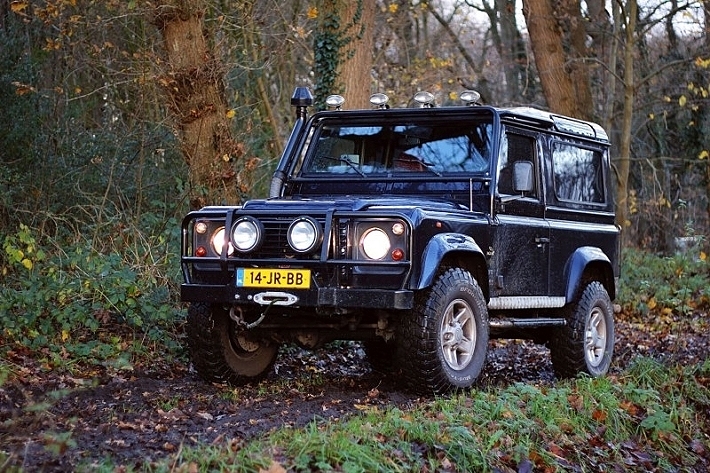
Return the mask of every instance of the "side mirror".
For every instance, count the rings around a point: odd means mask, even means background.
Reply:
[[[529,161],[517,161],[514,163],[513,174],[513,187],[515,192],[522,194],[532,192],[534,189],[534,172],[533,163]]]

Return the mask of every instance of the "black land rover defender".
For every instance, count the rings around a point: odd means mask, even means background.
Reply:
[[[490,337],[524,338],[548,345],[557,376],[604,375],[611,364],[614,342],[613,300],[619,273],[619,230],[615,223],[611,188],[608,137],[599,125],[528,108],[498,108],[476,104],[478,97],[472,90],[460,94],[461,106],[434,107],[432,94],[418,93],[411,108],[391,109],[384,94],[372,95],[372,110],[341,110],[342,98],[334,95],[327,100],[334,110],[306,114],[313,100],[307,88],[297,88],[291,100],[296,109],[297,121],[275,171],[268,199],[247,201],[243,206],[211,206],[188,214],[182,224],[182,299],[190,303],[186,331],[194,367],[205,380],[238,384],[262,378],[273,365],[280,345],[293,342],[310,349],[334,340],[361,340],[373,367],[398,372],[412,390],[438,393],[473,385],[483,368]]]

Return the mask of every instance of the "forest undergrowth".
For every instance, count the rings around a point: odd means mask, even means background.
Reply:
[[[290,346],[282,349],[273,374],[257,385],[235,388],[205,384],[191,370],[183,344],[184,309],[176,297],[180,274],[174,221],[160,235],[149,238],[125,238],[121,245],[96,245],[80,239],[73,245],[47,241],[26,225],[1,238],[3,283],[0,294],[0,467],[12,471],[336,471],[702,471],[710,469],[710,362],[706,361],[710,342],[710,277],[707,259],[700,247],[665,257],[638,250],[624,250],[618,309],[615,363],[609,376],[599,379],[556,380],[545,347],[522,341],[492,341],[483,377],[473,390],[439,398],[419,397],[400,391],[395,378],[372,370],[358,343],[337,343],[311,353]]]

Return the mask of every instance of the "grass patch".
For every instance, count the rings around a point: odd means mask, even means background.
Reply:
[[[538,471],[603,471],[621,467],[628,471],[693,471],[707,466],[709,461],[707,450],[710,429],[706,415],[710,402],[707,386],[710,379],[710,362],[691,367],[667,366],[650,359],[640,358],[621,376],[594,379],[584,378],[562,382],[553,387],[518,383],[501,390],[474,390],[421,403],[411,409],[373,407],[336,423],[316,418],[304,428],[279,430],[249,443],[227,438],[221,444],[183,449],[172,457],[146,467],[142,471],[233,471],[238,472],[271,471],[396,472],[419,471],[517,471],[523,467]]]

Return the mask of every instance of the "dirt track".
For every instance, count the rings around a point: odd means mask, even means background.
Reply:
[[[98,462],[109,456],[115,464],[138,466],[175,453],[183,446],[216,443],[226,440],[241,442],[286,425],[300,427],[312,421],[327,422],[349,415],[365,405],[406,407],[426,400],[399,390],[395,380],[371,370],[358,344],[345,345],[309,352],[291,348],[282,352],[272,374],[258,386],[234,389],[206,384],[185,366],[175,365],[154,371],[126,371],[97,373],[91,379],[78,379],[63,375],[48,376],[44,379],[30,376],[6,383],[0,390],[0,449],[11,454],[9,465],[21,466],[27,471],[70,471],[80,464]],[[700,323],[685,328],[683,333],[676,333],[662,326],[652,329],[639,324],[618,321],[614,371],[620,371],[638,354],[696,364],[707,357],[710,338],[706,317]],[[481,386],[506,385],[514,382],[553,383],[554,377],[547,350],[526,341],[492,342],[485,370],[480,381]],[[303,382],[317,376],[318,382]]]

